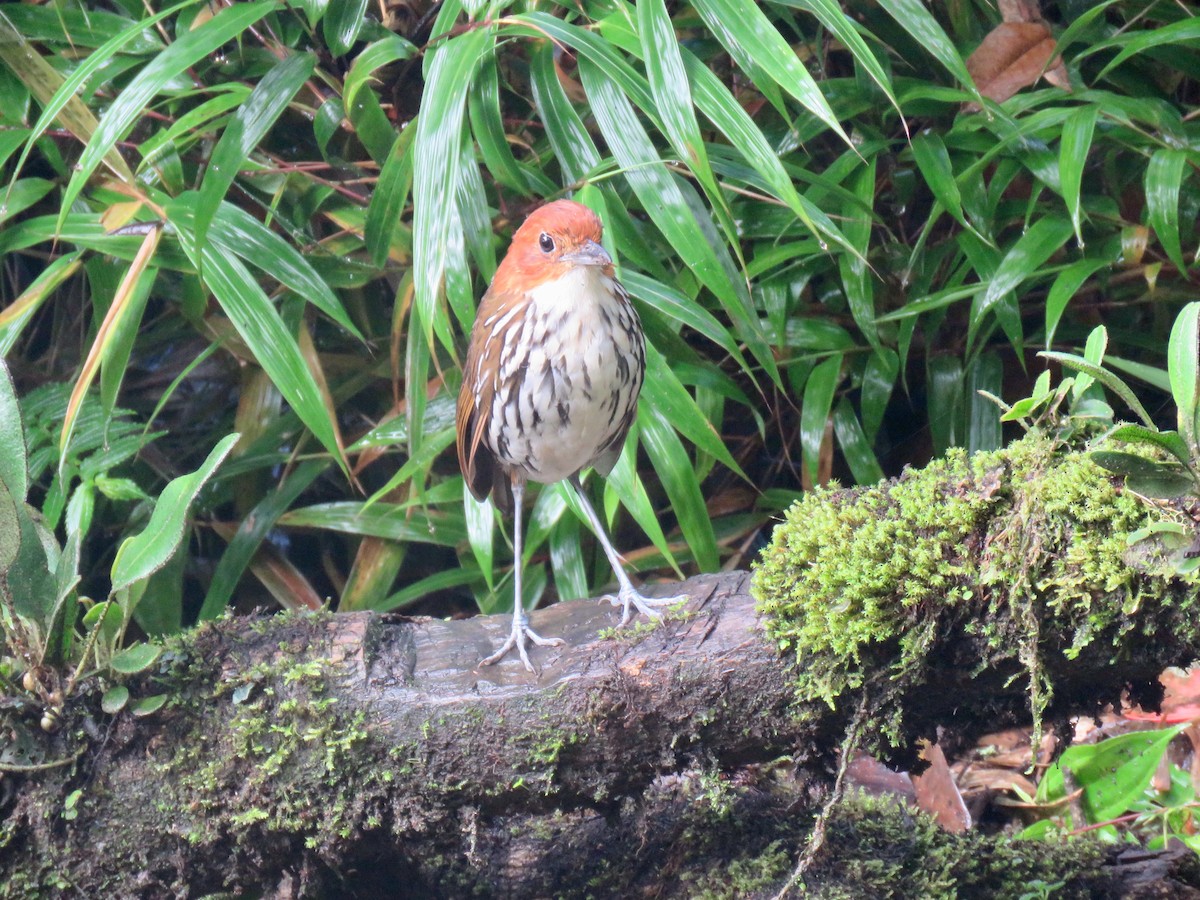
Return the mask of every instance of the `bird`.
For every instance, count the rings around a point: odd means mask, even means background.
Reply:
[[[621,626],[628,623],[634,610],[655,620],[662,617],[661,609],[685,600],[686,596],[650,599],[634,587],[580,481],[580,474],[589,467],[606,476],[618,459],[635,416],[645,372],[645,340],[638,315],[615,273],[613,260],[602,244],[602,221],[589,207],[563,198],[535,209],[514,233],[511,244],[479,306],[470,337],[456,409],[456,443],[459,462],[468,489],[479,502],[491,495],[501,511],[513,511],[514,605],[511,632],[502,647],[479,664],[493,665],[515,648],[526,669],[534,673],[526,645],[552,646],[563,642],[533,632],[522,602],[522,509],[527,481],[546,484],[567,480],[613,569],[619,590],[603,598],[622,609]]]

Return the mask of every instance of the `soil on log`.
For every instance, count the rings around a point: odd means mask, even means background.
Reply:
[[[533,614],[538,632],[565,639],[563,647],[533,649],[541,673],[529,674],[513,656],[490,668],[476,665],[508,633],[508,616],[446,621],[371,614],[288,616],[213,622],[169,647],[156,668],[133,684],[135,696],[165,695],[165,705],[150,716],[100,714],[95,696],[79,696],[49,751],[74,763],[5,781],[0,858],[3,896],[202,897],[216,893],[279,897],[770,897],[787,881],[830,780],[830,765],[846,724],[844,713],[796,709],[788,671],[757,616],[745,573],[728,573],[668,586],[690,601],[664,623],[612,631],[618,612],[605,602],[570,601]],[[1062,881],[1057,897],[1135,896],[1127,879],[1092,845],[1070,849],[1032,842],[1008,858],[982,836],[940,836],[894,805],[857,815],[851,810],[832,822],[830,846],[813,873],[811,896],[866,896],[865,877],[898,878],[882,865],[880,841],[887,843],[889,864],[908,872],[939,853],[939,878],[995,886],[999,897],[1016,882]],[[997,697],[995,681],[985,680],[987,720],[971,723],[971,683],[956,685],[956,727],[966,733],[994,728],[998,709],[1018,719],[1026,707],[1020,684]],[[908,896],[938,896],[914,881]],[[1093,696],[1121,685],[1098,685],[1089,670]]]

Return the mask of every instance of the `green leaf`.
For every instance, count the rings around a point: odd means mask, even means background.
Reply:
[[[1068,220],[1053,216],[1040,219],[1031,226],[1004,255],[989,283],[978,310],[980,316],[1004,296],[1015,289],[1034,274],[1055,252],[1059,250],[1073,233],[1072,225]]]
[[[1187,267],[1182,254],[1179,225],[1179,200],[1184,171],[1188,160],[1188,151],[1171,148],[1155,150],[1145,171],[1145,195],[1149,222],[1168,257],[1181,274],[1187,273]]]
[[[972,95],[972,99],[981,106],[986,105],[968,72],[965,64],[954,43],[945,32],[929,10],[918,0],[880,0],[880,5],[904,28],[917,44],[930,52]]]
[[[870,270],[866,260],[873,223],[876,173],[875,156],[853,176],[851,187],[857,202],[847,201],[843,211],[844,222],[843,233],[858,253],[839,255],[839,265],[843,285],[853,318],[865,338],[877,350],[880,346],[875,319],[874,287]]]
[[[598,122],[614,154],[625,170],[625,176],[649,216],[688,267],[718,298],[753,355],[774,380],[778,378],[776,365],[760,321],[752,308],[745,281],[738,276],[724,244],[719,240],[703,206],[690,184],[671,175],[637,117],[628,99],[588,56],[580,56],[580,72]]]
[[[489,500],[479,501],[473,497],[464,479],[463,486],[463,500],[468,539],[473,554],[488,586],[489,590],[495,590],[494,569],[494,549],[495,507]]]
[[[851,142],[817,84],[796,53],[766,16],[760,6],[750,0],[694,0],[693,5],[715,36],[769,101],[774,99],[773,85],[777,85],[797,100],[847,143]],[[773,100],[775,106],[784,114],[782,103]]]
[[[834,432],[856,482],[861,485],[869,485],[883,479],[884,474],[848,399],[844,397],[839,400],[833,415]]]
[[[662,419],[687,438],[700,449],[714,457],[742,477],[747,477],[732,456],[717,433],[660,352],[650,344],[646,347],[646,375],[639,401],[641,421],[650,418]]]
[[[174,479],[162,490],[149,522],[141,533],[124,540],[118,550],[112,568],[111,576],[113,593],[123,590],[148,577],[168,561],[183,538],[187,514],[197,494],[232,449],[238,438],[237,434],[230,434],[217,444],[197,471]]]
[[[714,571],[721,565],[715,536],[700,487],[691,463],[674,430],[666,423],[670,420],[656,416],[644,416],[640,421],[639,426],[641,441],[649,456],[661,481],[689,548],[703,571]]]
[[[1083,284],[1096,272],[1111,265],[1113,261],[1105,259],[1082,259],[1073,263],[1057,275],[1047,295],[1045,321],[1046,338],[1045,343],[1047,350],[1052,345],[1058,325],[1069,301],[1073,298]]]
[[[196,244],[204,247],[210,226],[219,206],[250,154],[269,132],[313,71],[316,57],[308,53],[298,53],[286,57],[264,75],[239,108],[222,133],[214,149],[198,194],[193,225]]]
[[[1090,149],[1099,110],[1098,106],[1090,104],[1073,111],[1063,124],[1058,163],[1062,193],[1075,233],[1077,245],[1082,249],[1084,242],[1081,230],[1082,212],[1080,191],[1082,176]]]
[[[26,454],[25,431],[15,389],[7,363],[0,357],[0,482],[5,485],[14,502],[23,504],[28,490],[27,458]]]
[[[1139,400],[1124,382],[1108,371],[1072,354],[1049,351],[1041,351],[1038,355],[1045,358],[1055,360],[1067,367],[1090,375],[1118,396],[1138,417],[1147,427],[1154,428],[1153,421]]]
[[[212,574],[208,589],[198,615],[198,622],[215,618],[224,611],[242,576],[263,541],[275,526],[278,519],[319,475],[329,468],[329,461],[324,459],[305,461],[290,473],[287,478],[272,491],[266,494],[243,519]]]
[[[133,716],[139,718],[149,716],[160,710],[168,700],[170,695],[166,694],[159,694],[137,699],[129,707]]]
[[[911,144],[913,155],[922,176],[940,205],[964,228],[970,227],[963,213],[961,194],[953,173],[950,157],[941,136],[931,131],[925,131],[913,137]]]
[[[1082,791],[1080,802],[1087,821],[1074,823],[1077,828],[1114,819],[1126,813],[1147,791],[1150,781],[1170,743],[1185,725],[1154,731],[1144,731],[1121,735],[1090,745],[1077,744],[1067,748],[1039,785],[1037,797],[1040,803],[1051,803],[1066,797],[1067,792],[1064,771],[1071,772],[1072,790],[1076,784]]]
[[[279,518],[279,524],[284,527],[314,528],[355,535],[379,537],[394,540],[454,547],[467,538],[465,524],[461,518],[431,511],[423,512],[404,505],[382,502],[369,505],[355,500],[320,504],[289,511]]]
[[[6,575],[10,567],[17,557],[21,546],[21,525],[19,507],[6,482],[0,480],[0,576]]]
[[[158,659],[162,652],[162,646],[146,642],[140,642],[124,649],[112,657],[110,665],[114,671],[124,674],[134,674],[145,671]]]
[[[143,117],[150,102],[168,83],[186,73],[188,68],[240,35],[248,28],[278,7],[278,2],[247,2],[223,9],[212,18],[196,28],[177,36],[177,40],[148,64],[116,95],[85,147],[73,170],[71,179],[63,193],[58,225],[61,229],[71,208],[83,187],[100,163]]]
[[[415,291],[414,306],[419,324],[427,336],[436,332],[443,344],[453,352],[454,342],[446,316],[437,314],[438,299],[446,272],[448,248],[461,246],[461,235],[450,233],[458,224],[458,214],[454,200],[461,154],[462,126],[466,98],[472,74],[480,60],[493,50],[495,37],[494,28],[474,28],[437,46],[427,57],[428,72],[414,144],[413,227],[413,273]]]
[[[1193,44],[1200,40],[1200,18],[1191,16],[1167,25],[1124,33],[1117,37],[1097,44],[1090,48],[1091,53],[1117,46],[1124,47],[1101,71],[1095,78],[1097,82],[1105,78],[1111,70],[1119,66],[1132,57],[1141,53],[1148,49],[1174,43]]]
[[[101,707],[104,712],[109,715],[113,715],[121,711],[129,701],[130,695],[129,689],[124,685],[115,685],[104,692],[101,699]]]
[[[317,382],[300,349],[296,336],[289,331],[277,309],[241,262],[208,245],[198,251],[186,224],[186,216],[178,216],[175,221],[180,244],[198,267],[201,257],[209,286],[224,311],[263,369],[294,411],[335,459],[345,468],[344,456],[340,448],[336,423],[326,406]],[[168,212],[178,208],[168,204]]]
[[[1185,306],[1178,315],[1172,328],[1168,346],[1168,370],[1172,393],[1177,409],[1179,432],[1194,454],[1200,442],[1200,302],[1194,301]]]
[[[801,410],[800,433],[803,458],[809,474],[815,484],[818,479],[820,453],[837,386],[840,380],[843,354],[833,354],[814,368],[805,385]]]
[[[330,0],[322,22],[322,31],[326,44],[335,57],[345,55],[356,42],[366,19],[367,0]]]
[[[1164,432],[1136,425],[1124,425],[1111,432],[1110,438],[1130,443],[1140,443],[1158,447],[1168,452],[1185,465],[1189,465],[1193,462],[1187,444],[1177,432],[1173,431]]]

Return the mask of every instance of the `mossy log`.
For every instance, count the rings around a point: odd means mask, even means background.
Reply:
[[[132,684],[135,697],[165,695],[166,705],[148,717],[102,715],[95,695],[80,690],[66,709],[64,729],[30,759],[74,759],[69,765],[6,778],[0,848],[3,896],[201,897],[217,893],[280,897],[767,897],[786,881],[806,839],[860,694],[843,683],[833,703],[803,691],[806,659],[779,654],[779,641],[797,639],[783,619],[764,620],[745,573],[728,573],[662,588],[691,598],[663,624],[611,632],[618,611],[594,600],[563,603],[533,614],[539,633],[564,637],[565,646],[533,651],[542,673],[529,675],[514,658],[487,669],[476,665],[509,629],[505,615],[450,621],[373,614],[299,615],[216,621],[172,643],[155,667]],[[917,871],[933,852],[908,811],[899,811],[893,838],[879,831],[880,811],[857,817],[851,809],[830,824],[831,843],[812,870],[809,897],[872,897],[871,878],[898,897],[955,897],[955,884],[994,885],[1000,898],[1018,881],[1062,883],[1054,897],[1127,896],[1128,881],[1090,844],[1025,843],[1007,855],[1005,839],[973,835],[937,837],[939,868],[931,882]],[[920,611],[937,618],[922,661],[885,698],[904,714],[881,710],[893,751],[935,734],[968,736],[1028,718],[1030,703],[1021,654],[997,652],[993,634],[925,599],[899,616],[921,630]],[[1178,620],[1192,588],[1168,582],[1154,599],[1113,616],[1130,649],[1117,655],[1107,633],[1056,648],[1040,643],[1041,675],[1053,687],[1047,717],[1113,700],[1130,684],[1150,683],[1160,668],[1195,656],[1194,628]],[[1007,509],[1024,502],[1004,483],[1003,464],[953,472],[957,492],[984,491],[990,513],[966,519],[968,535],[954,544],[953,566],[968,573],[999,540],[988,527],[1009,528],[993,500],[1008,492]],[[865,688],[895,675],[900,634],[871,645],[859,631],[846,669],[863,674]],[[9,735],[35,733],[37,717],[6,710]],[[862,491],[830,494],[821,502],[861,514]],[[1064,609],[1046,602],[1038,635],[1073,634],[1047,627]],[[988,667],[978,666],[980,648],[993,650]],[[857,551],[849,545],[828,549],[843,558]],[[758,584],[784,577],[777,565]],[[812,530],[820,524],[812,515],[798,526]]]

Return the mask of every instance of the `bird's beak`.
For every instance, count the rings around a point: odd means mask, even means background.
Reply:
[[[603,246],[593,240],[587,240],[577,249],[569,253],[564,254],[559,258],[563,262],[567,262],[579,265],[605,267],[613,266],[612,259]]]

